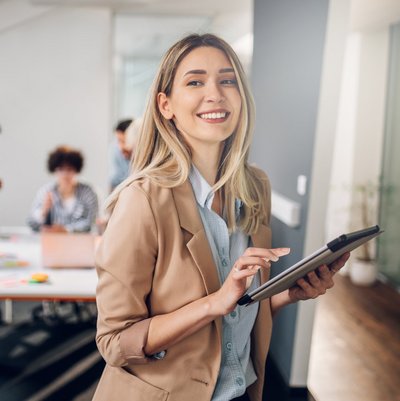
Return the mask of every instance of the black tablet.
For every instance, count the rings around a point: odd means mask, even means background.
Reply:
[[[289,288],[295,285],[296,281],[315,269],[324,264],[329,265],[345,253],[353,250],[368,241],[378,236],[383,232],[378,225],[350,233],[341,235],[328,243],[324,246],[305,258],[288,268],[259,287],[253,290],[239,299],[238,304],[245,305],[268,298]]]

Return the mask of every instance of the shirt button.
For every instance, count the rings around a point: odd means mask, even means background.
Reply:
[[[243,378],[239,377],[237,377],[236,380],[235,380],[238,385],[241,386],[245,383],[244,382]]]
[[[227,266],[227,262],[226,259],[222,259],[222,264],[225,268]]]
[[[226,347],[229,351],[232,350],[232,343],[230,342],[229,341],[226,345]]]
[[[231,317],[234,318],[237,316],[237,312],[236,311],[232,311],[230,314]]]
[[[164,350],[162,351],[161,351],[153,355],[153,358],[159,360],[163,359],[165,356],[166,355],[166,351]]]

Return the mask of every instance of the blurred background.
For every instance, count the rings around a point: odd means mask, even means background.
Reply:
[[[337,235],[379,223],[386,232],[371,250],[374,264],[369,285],[358,285],[351,267],[338,280],[336,299],[320,307],[328,313],[318,314],[317,302],[311,301],[287,308],[276,320],[270,353],[288,399],[306,399],[311,389],[316,400],[394,400],[400,397],[395,385],[385,381],[386,390],[368,390],[365,384],[400,369],[397,361],[387,359],[400,354],[399,345],[389,348],[380,363],[373,359],[363,377],[358,376],[370,338],[357,352],[349,339],[357,326],[377,336],[374,348],[388,334],[387,344],[397,344],[393,338],[399,331],[398,321],[400,277],[400,76],[400,0],[394,0],[180,0],[0,0],[0,213],[0,226],[24,226],[35,191],[49,179],[45,163],[48,152],[59,144],[67,144],[81,149],[85,157],[83,180],[91,184],[102,203],[108,194],[109,161],[108,154],[115,124],[119,119],[140,117],[144,110],[147,94],[162,54],[177,40],[190,32],[212,32],[225,38],[239,54],[253,88],[257,107],[256,130],[251,159],[268,173],[274,190],[272,226],[275,246],[291,246],[292,254],[274,269],[278,272]],[[385,305],[366,318],[364,311],[373,307],[361,303],[367,298]],[[346,365],[338,355],[358,361],[359,365]],[[347,377],[355,370],[358,374],[344,384],[338,376]],[[374,368],[386,359],[387,371]],[[347,324],[348,337],[342,337],[341,329]],[[330,375],[337,377],[337,384],[329,383]],[[360,312],[351,309],[360,301]],[[345,317],[338,309],[351,311]],[[359,384],[352,391],[350,382]],[[376,356],[382,351],[373,348]],[[339,298],[344,304],[334,304]]]

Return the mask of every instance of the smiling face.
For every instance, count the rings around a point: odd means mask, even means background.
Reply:
[[[158,93],[158,102],[159,108],[164,117],[173,120],[177,128],[191,149],[207,146],[220,146],[235,130],[237,126],[241,109],[241,98],[237,85],[237,80],[231,63],[223,51],[213,47],[198,47],[185,56],[177,68],[173,83],[171,93],[168,97],[165,93]]]
[[[71,187],[75,185],[78,172],[74,166],[67,164],[63,164],[55,169],[55,173],[58,184],[62,187]]]

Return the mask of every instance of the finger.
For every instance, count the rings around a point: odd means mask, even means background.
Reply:
[[[256,256],[268,259],[275,262],[280,258],[278,257],[286,255],[290,252],[290,248],[273,248],[275,249],[258,248],[250,247],[249,249],[248,247],[244,253],[244,256]]]
[[[329,269],[326,265],[322,265],[318,270],[314,272],[315,276],[318,280],[318,282],[313,280],[312,284],[321,294],[325,293],[327,289],[332,288],[334,284],[332,277],[333,276]],[[322,273],[318,274],[317,273],[319,272],[322,271]]]
[[[296,283],[304,292],[305,293],[307,298],[316,298],[318,295],[317,291],[303,278],[300,278]]]
[[[260,268],[259,266],[255,266],[255,267],[251,269],[247,269],[239,270],[235,268],[233,270],[232,275],[235,279],[239,280],[244,278],[254,276]]]
[[[263,258],[252,256],[242,256],[235,262],[234,267],[237,270],[247,269],[251,266],[255,266],[254,265],[263,267],[268,268],[270,267],[270,263]]]
[[[287,247],[284,247],[280,248],[274,248],[269,250],[278,257],[284,256],[290,253],[291,249]]]
[[[327,265],[321,265],[317,270],[319,276],[321,280],[326,280],[330,279],[332,275],[332,271],[329,269]]]
[[[321,282],[319,278],[315,272],[316,271],[313,271],[309,273],[308,272],[307,276],[309,283],[315,288],[321,287],[320,286]]]
[[[344,254],[339,258],[330,264],[329,267],[330,271],[334,274],[338,272],[345,264],[349,258],[350,257],[350,253],[348,252]]]

